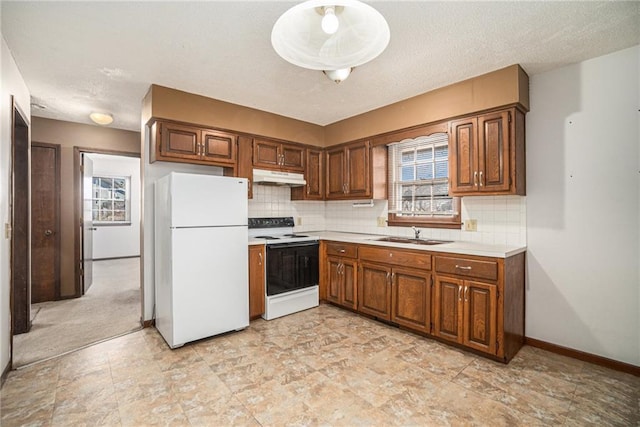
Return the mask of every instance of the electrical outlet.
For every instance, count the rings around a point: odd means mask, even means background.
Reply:
[[[377,226],[380,227],[385,227],[386,225],[386,218],[384,217],[378,217],[377,220]]]
[[[475,219],[469,219],[465,221],[465,231],[477,231],[477,220]]]
[[[302,217],[297,217],[297,221],[296,221],[298,226],[301,226],[302,224]]]

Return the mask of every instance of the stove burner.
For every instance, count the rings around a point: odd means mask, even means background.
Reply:
[[[308,235],[292,234],[285,234],[284,236],[288,237],[292,237],[303,238],[309,237]]]
[[[254,238],[259,238],[272,240],[276,240],[280,239],[278,237],[270,236],[257,236]]]

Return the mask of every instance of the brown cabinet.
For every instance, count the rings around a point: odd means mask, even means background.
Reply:
[[[264,264],[265,256],[265,245],[249,245],[249,315],[252,320],[259,317],[264,313],[265,307],[265,268]]]
[[[167,121],[156,121],[151,126],[151,141],[150,162],[163,161],[203,164],[235,168],[237,160],[237,135],[217,130],[204,128],[195,126]]]
[[[326,299],[332,303],[352,309],[357,309],[357,246],[343,243],[326,242],[325,249]]]
[[[253,143],[253,166],[257,168],[261,168],[277,170],[282,170],[294,172],[304,172],[304,147],[292,144],[276,141],[254,138]]]
[[[307,147],[306,150],[306,156],[304,172],[306,182],[306,186],[296,187],[291,188],[291,200],[324,200],[324,151]]]
[[[326,190],[326,199],[386,199],[386,146],[371,147],[370,141],[360,141],[355,143],[344,145],[326,150],[325,182]]]
[[[468,347],[494,355],[498,346],[497,333],[497,285],[448,277],[436,277],[434,300],[434,324],[433,335],[462,344]]]
[[[514,107],[510,109],[473,116],[450,122],[449,128],[450,139],[449,144],[450,194],[454,196],[488,194],[526,194],[525,181],[524,144],[524,113]]]
[[[430,271],[431,265],[431,255],[425,252],[416,252],[399,249],[363,245],[359,250],[360,268],[358,304],[358,310],[364,313],[381,318],[406,327],[423,332],[430,332],[431,316],[431,288],[432,280]]]
[[[253,194],[253,167],[252,163],[253,147],[253,143],[252,138],[245,136],[240,136],[238,139],[238,147],[237,151],[238,159],[236,173],[238,177],[246,178],[248,181],[248,198],[252,200]]]

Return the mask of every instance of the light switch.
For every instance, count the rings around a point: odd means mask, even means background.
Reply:
[[[465,224],[465,231],[477,231],[477,220],[475,219],[467,219],[464,224]]]

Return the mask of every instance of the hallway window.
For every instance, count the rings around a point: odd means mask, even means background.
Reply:
[[[92,204],[92,214],[94,223],[111,224],[126,224],[130,223],[130,177],[116,177],[94,176],[92,188],[93,193]]]

